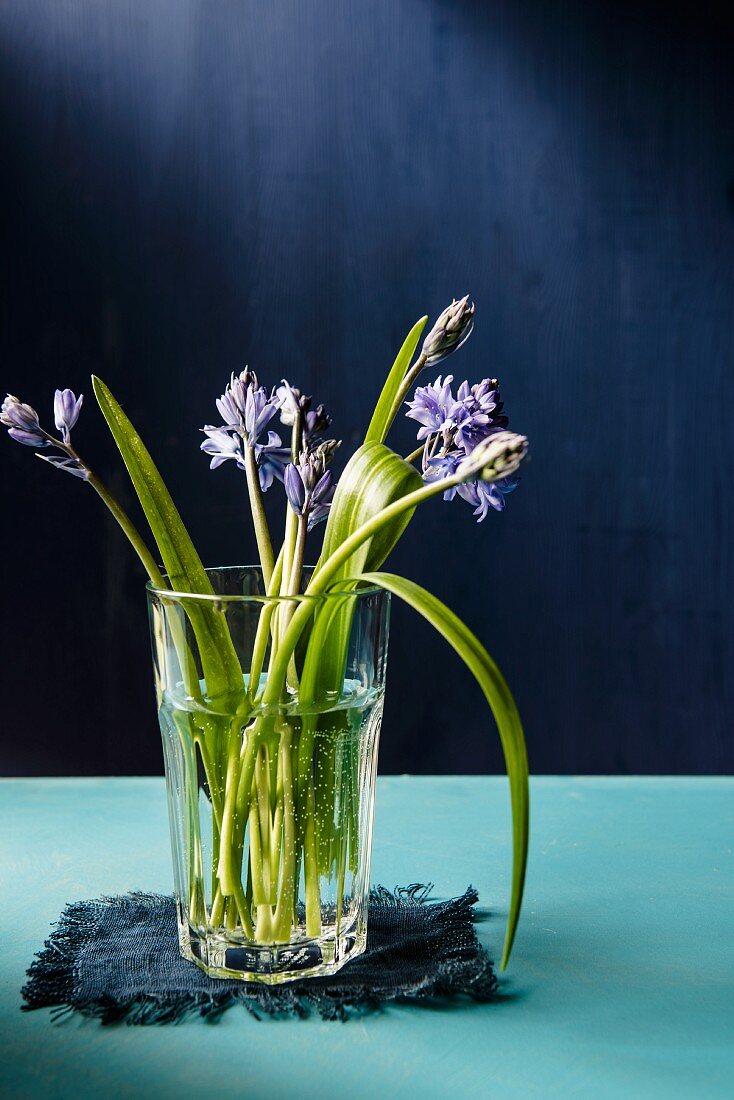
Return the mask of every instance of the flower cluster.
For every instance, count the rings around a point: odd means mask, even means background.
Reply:
[[[233,374],[224,394],[215,402],[224,424],[219,426],[207,425],[202,429],[206,437],[200,449],[210,456],[210,468],[215,469],[231,458],[242,471],[247,469],[246,448],[251,448],[257,467],[261,491],[266,492],[276,479],[283,482],[289,502],[298,515],[307,517],[309,530],[327,516],[334,489],[333,477],[326,467],[339,444],[335,441],[320,442],[320,437],[332,421],[321,404],[312,409],[312,399],[284,380],[270,394],[260,385],[254,372],[245,369],[239,376]],[[280,435],[269,429],[264,439],[263,434],[278,413],[282,425],[290,429],[293,439],[290,447],[284,445]],[[290,461],[297,453],[298,463]]]
[[[302,394],[300,390],[283,380],[280,386],[275,389],[275,396],[279,403],[281,424],[292,429],[300,421],[301,443],[304,446],[321,435],[331,425],[331,417],[326,413],[324,405],[320,404],[312,410],[312,398]]]
[[[327,517],[335,488],[332,474],[327,465],[339,445],[338,441],[330,440],[318,445],[313,451],[305,450],[300,453],[298,465],[291,463],[285,468],[284,485],[289,504],[296,514],[307,519],[309,531]]]
[[[54,448],[63,453],[37,456],[58,469],[87,481],[90,473],[71,447],[71,431],[77,422],[83,401],[82,394],[78,397],[69,389],[54,391],[54,419],[56,428],[62,435],[61,439],[55,438],[41,427],[38,413],[30,406],[11,394],[7,395],[0,410],[0,423],[8,429],[9,436],[19,443],[39,449]]]
[[[424,442],[422,468],[424,480],[434,481],[454,476],[470,454],[488,439],[506,429],[508,421],[500,395],[498,380],[487,378],[471,387],[467,381],[461,382],[455,397],[452,389],[453,375],[439,376],[434,383],[417,388],[406,415],[420,424],[417,439]],[[518,480],[511,471],[507,476],[489,483],[480,477],[446,488],[445,499],[450,500],[457,494],[472,506],[479,522],[485,519],[490,509],[501,511],[504,507],[504,497],[516,487]]]
[[[259,386],[256,374],[246,369],[238,376],[232,374],[230,382],[216,404],[223,421],[221,426],[205,425],[202,430],[206,437],[200,449],[210,456],[210,468],[215,469],[232,458],[240,469],[246,470],[245,447],[251,448],[254,453],[261,490],[266,492],[276,479],[283,481],[285,467],[290,457],[290,448],[284,446],[280,436],[270,429],[263,440],[263,432],[279,411],[281,403],[276,393],[268,394],[264,387]]]

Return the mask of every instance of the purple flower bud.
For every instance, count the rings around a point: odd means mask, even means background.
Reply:
[[[312,398],[302,394],[298,388],[292,386],[284,379],[282,383],[274,392],[274,399],[277,403],[280,410],[280,419],[283,426],[292,427],[298,414],[302,416],[303,443],[305,443],[315,435],[319,435],[326,430],[331,423],[331,418],[326,412],[323,404],[319,404],[315,409],[311,410]]]
[[[314,506],[309,514],[308,521],[308,527],[309,533],[316,526],[327,518],[331,507],[331,502],[324,502]]]
[[[465,481],[481,480],[487,482],[495,482],[515,474],[527,453],[528,441],[526,437],[509,431],[499,431],[489,436],[475,447],[459,464],[456,471],[457,475]]]
[[[287,498],[291,507],[296,514],[302,515],[305,506],[306,494],[305,486],[300,473],[299,468],[290,462],[285,468],[284,477],[284,486]]]
[[[281,385],[277,387],[274,393],[274,398],[280,411],[280,422],[287,427],[292,427],[298,414],[308,412],[311,405],[311,397],[302,394],[298,388],[290,385],[288,381],[283,379]]]
[[[77,399],[72,390],[68,389],[56,390],[54,398],[54,415],[56,428],[62,432],[62,437],[65,443],[69,443],[71,430],[77,422],[83,401],[83,394]]]
[[[332,419],[326,412],[323,404],[319,404],[315,410],[308,411],[305,416],[304,432],[307,439],[320,435],[331,425]]]
[[[474,307],[468,295],[458,301],[454,301],[440,315],[423,343],[422,352],[428,365],[436,364],[461,346],[469,337],[473,329]]]
[[[292,509],[297,514],[308,518],[309,530],[327,516],[334,490],[334,485],[331,471],[325,468],[338,444],[334,441],[329,441],[312,452],[302,451],[298,465],[289,463],[285,470],[284,482],[287,498]]]
[[[50,445],[50,441],[47,437],[45,432],[41,429],[37,412],[29,405],[23,403],[15,396],[8,394],[5,399],[0,410],[0,423],[8,428],[8,434],[16,441],[28,446],[37,447],[45,447]]]

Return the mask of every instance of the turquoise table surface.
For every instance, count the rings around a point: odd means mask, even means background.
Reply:
[[[170,892],[171,876],[164,788],[161,779],[9,780],[0,783],[2,954],[0,977],[0,1096],[16,1098],[139,1097],[363,1100],[368,1097],[444,1097],[712,1098],[734,1096],[734,779],[534,778],[532,840],[524,912],[501,1003],[437,1008],[397,1006],[343,1023],[252,1018],[242,1009],[231,1009],[216,1026],[197,1019],[177,1026],[139,1028],[68,1018],[53,1025],[47,1011],[21,1013],[19,992],[26,968],[66,901],[135,889]],[[492,916],[478,927],[493,957],[499,953],[507,904],[510,841],[507,784],[502,779],[385,777],[379,779],[372,880],[388,884],[433,880],[438,895],[457,894],[472,881]]]

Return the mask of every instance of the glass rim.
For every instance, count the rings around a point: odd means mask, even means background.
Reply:
[[[357,589],[330,589],[326,592],[315,594],[298,593],[293,595],[262,595],[195,593],[171,589],[160,589],[149,579],[145,586],[148,596],[176,602],[186,599],[214,603],[257,603],[261,604],[287,602],[325,601],[334,598],[350,598],[354,599],[377,594],[390,597],[389,591],[378,585],[369,584]],[[206,575],[217,572],[250,571],[262,574],[262,566],[254,565],[233,565],[205,567]],[[305,572],[312,572],[316,566],[309,565],[302,567]]]

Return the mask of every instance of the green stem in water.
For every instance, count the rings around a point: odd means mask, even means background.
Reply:
[[[288,942],[291,932],[295,898],[295,847],[296,831],[295,826],[294,787],[291,750],[292,732],[291,724],[286,724],[281,732],[280,743],[280,763],[283,780],[283,826],[281,883],[273,923],[273,938],[275,942]]]
[[[308,785],[304,847],[305,905],[306,913],[306,935],[317,938],[321,933],[321,919],[317,847],[315,831],[315,803],[313,785],[309,778]]]
[[[222,825],[221,849],[219,873],[222,892],[226,895],[234,894],[236,886],[231,849],[234,844],[234,834],[238,816],[241,820],[248,802],[259,748],[272,735],[273,719],[265,717],[256,722],[246,739],[241,758],[236,793],[228,781]],[[374,535],[384,523],[389,522],[402,512],[443,491],[450,485],[461,483],[459,478],[450,478],[425,485],[400,499],[378,513],[354,532],[323,564],[312,578],[306,592],[307,595],[320,595],[325,591],[339,569],[363,542]],[[291,658],[302,632],[317,606],[317,601],[305,600],[297,606],[287,629],[271,659],[271,665],[262,698],[262,706],[276,708],[280,700]]]
[[[293,596],[299,594],[308,527],[308,521],[306,515],[297,516],[296,537],[292,557],[290,574],[284,595]]]
[[[253,647],[248,688],[248,693],[253,703],[259,691],[261,676],[270,635],[270,627],[277,604],[268,602],[263,605],[260,615]],[[281,548],[275,563],[271,581],[266,590],[267,597],[273,597],[279,594],[283,572],[285,543]]]

